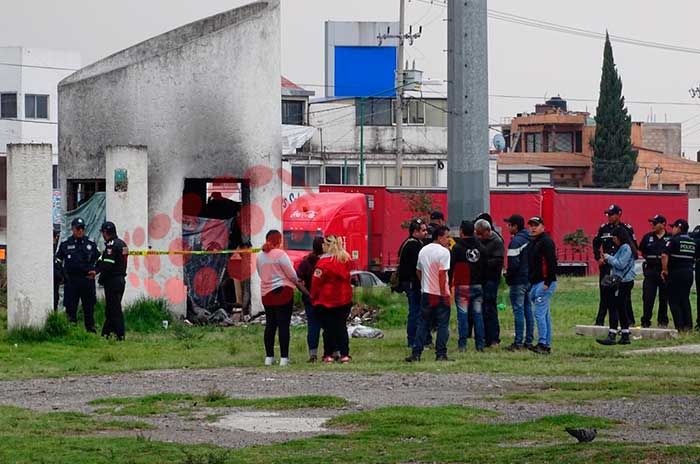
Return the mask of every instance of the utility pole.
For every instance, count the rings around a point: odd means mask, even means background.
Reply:
[[[398,186],[403,186],[403,119],[402,104],[404,88],[404,41],[405,19],[405,0],[400,0],[399,33],[399,43],[397,51],[397,56],[396,77],[395,82],[396,88],[395,111],[394,109],[396,129],[395,135],[396,141],[395,141],[397,161],[396,165]]]
[[[399,19],[399,33],[392,35],[389,30],[386,34],[381,34],[377,37],[379,41],[380,46],[385,39],[392,38],[398,39],[396,72],[395,75],[395,81],[396,93],[394,110],[395,128],[395,147],[397,158],[397,179],[399,187],[403,185],[403,117],[402,106],[403,94],[405,86],[404,71],[404,46],[405,40],[409,40],[411,46],[414,40],[418,38],[422,35],[422,25],[419,29],[419,33],[414,34],[411,26],[407,35],[405,32],[405,0],[399,0],[400,4]]]
[[[472,219],[478,214],[489,210],[489,148],[488,91],[487,0],[450,0],[448,4],[448,107],[450,111],[448,119],[448,219],[450,227],[457,227],[463,219]]]

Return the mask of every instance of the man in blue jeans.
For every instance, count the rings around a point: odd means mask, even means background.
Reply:
[[[527,255],[530,243],[530,237],[528,232],[525,228],[525,221],[521,215],[514,214],[505,220],[508,230],[512,237],[507,250],[507,268],[505,278],[510,290],[510,299],[514,316],[515,333],[514,342],[506,349],[512,352],[532,347],[534,332],[534,323],[529,294],[530,288],[528,270],[528,260]]]
[[[469,320],[473,321],[475,338],[475,346],[477,351],[483,351],[485,346],[485,336],[482,310],[483,298],[483,285],[486,274],[487,260],[485,248],[474,236],[474,224],[469,221],[463,221],[460,227],[460,237],[456,241],[451,251],[450,280],[454,293],[457,310],[459,338],[458,343],[458,348],[461,353],[466,350],[469,331]]]
[[[556,248],[554,242],[545,231],[543,218],[537,216],[529,219],[530,234],[533,239],[529,253],[529,281],[531,285],[530,298],[534,307],[534,313],[538,331],[538,344],[530,349],[534,352],[540,354],[551,354],[552,329],[550,309],[550,299],[556,288],[556,271],[557,267]]]
[[[442,225],[433,231],[433,242],[423,247],[418,255],[417,274],[421,282],[422,296],[422,309],[412,353],[404,361],[411,362],[419,361],[429,332],[434,321],[437,326],[437,331],[435,347],[437,361],[449,361],[447,354],[447,342],[449,338],[450,303],[450,292],[448,278],[448,272],[450,268],[450,252],[448,248],[450,243],[449,228]]]
[[[418,259],[418,255],[423,246],[427,233],[427,226],[421,219],[414,219],[409,225],[409,236],[401,245],[398,252],[399,260],[398,271],[401,288],[406,294],[408,302],[407,331],[407,344],[409,348],[413,347],[419,319],[421,316],[421,284],[416,273]],[[427,345],[432,344],[432,338],[429,332],[428,335]]]

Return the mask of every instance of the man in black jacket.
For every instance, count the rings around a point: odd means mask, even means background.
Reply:
[[[530,234],[533,239],[529,253],[529,280],[531,285],[530,296],[534,309],[534,314],[538,331],[538,344],[530,350],[540,354],[549,354],[551,350],[552,327],[550,309],[550,299],[556,288],[556,271],[557,267],[556,248],[554,242],[545,231],[544,222],[541,217],[536,216],[529,219]]]
[[[421,219],[415,219],[409,225],[409,236],[401,245],[399,251],[399,262],[398,271],[401,288],[406,294],[408,302],[407,333],[407,343],[409,348],[413,347],[419,319],[421,318],[421,286],[416,274],[418,255],[422,247],[427,235],[427,226]],[[426,345],[432,344],[432,338],[429,334]]]
[[[459,334],[458,345],[459,351],[466,351],[469,329],[469,320],[473,321],[475,337],[475,346],[477,351],[483,351],[485,344],[484,326],[482,313],[483,295],[483,287],[487,270],[487,253],[480,241],[474,237],[474,224],[469,221],[463,221],[460,227],[460,237],[456,241],[451,251],[451,262],[449,274],[457,309],[458,329]]]
[[[109,338],[113,333],[118,340],[124,340],[125,334],[125,326],[121,303],[125,288],[125,278],[127,273],[128,247],[117,235],[116,227],[114,223],[108,221],[103,223],[100,230],[105,242],[105,248],[97,263],[99,274],[99,283],[104,287],[105,297],[105,321],[102,331],[102,336]]]
[[[534,322],[529,295],[528,249],[530,245],[530,238],[529,233],[525,228],[525,219],[518,214],[514,214],[504,220],[508,225],[508,230],[512,237],[507,250],[507,269],[505,277],[510,290],[510,300],[514,317],[515,334],[514,341],[507,349],[513,351],[528,349],[532,346],[534,334]]]
[[[484,296],[484,318],[486,347],[494,346],[498,346],[500,342],[500,327],[498,318],[497,301],[497,295],[501,277],[504,261],[504,246],[503,242],[498,235],[494,233],[491,226],[487,220],[481,219],[475,222],[475,231],[485,248],[487,257],[487,266],[486,277],[483,290]]]

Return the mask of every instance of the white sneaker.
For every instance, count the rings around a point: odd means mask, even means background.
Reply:
[[[281,358],[280,361],[279,365],[282,366],[288,366],[289,362],[289,358]]]
[[[265,366],[272,366],[275,362],[275,358],[273,357],[266,357],[265,360]]]

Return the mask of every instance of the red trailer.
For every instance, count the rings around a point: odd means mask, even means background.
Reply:
[[[577,274],[597,273],[598,268],[594,260],[591,245],[578,249],[564,243],[564,236],[580,229],[591,242],[601,224],[607,220],[603,213],[611,203],[618,204],[623,210],[623,220],[633,226],[638,239],[649,230],[648,219],[656,214],[664,214],[670,221],[679,218],[687,219],[688,209],[688,200],[686,192],[623,190],[546,188],[542,189],[492,189],[490,197],[491,205],[490,209],[496,228],[503,229],[503,219],[516,212],[526,218],[537,215],[542,216],[546,226],[557,246],[560,265]],[[366,199],[367,217],[369,230],[367,243],[363,245],[368,251],[367,260],[362,259],[356,263],[358,268],[385,274],[395,269],[398,263],[397,253],[400,245],[407,235],[407,231],[402,225],[411,219],[413,215],[408,204],[412,194],[424,194],[430,197],[434,209],[447,213],[447,189],[431,188],[425,189],[373,187],[369,186],[322,185],[315,201],[323,205],[323,193],[365,194]],[[285,212],[285,229],[287,229],[287,219],[299,206],[294,203]],[[329,228],[325,233],[340,233]]]

